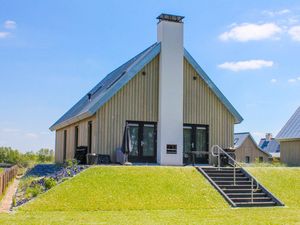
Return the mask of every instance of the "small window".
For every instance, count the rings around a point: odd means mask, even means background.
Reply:
[[[245,163],[250,163],[250,158],[251,157],[247,156],[245,158]]]
[[[67,147],[67,130],[64,130],[64,136],[63,151],[63,161],[67,160],[66,159]]]
[[[259,158],[259,163],[262,163],[263,161],[263,157],[261,155]]]
[[[74,136],[75,143],[75,151],[77,149],[79,141],[79,127],[77,126],[75,126],[75,135],[74,133],[75,137]]]
[[[88,153],[91,153],[92,151],[92,121],[89,121],[88,124]]]

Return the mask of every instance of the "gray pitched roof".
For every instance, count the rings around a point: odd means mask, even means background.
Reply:
[[[235,133],[234,136],[234,148],[236,149],[240,147],[249,136],[250,138],[256,146],[260,151],[266,154],[270,157],[271,157],[270,153],[269,153],[265,151],[259,147],[254,139],[250,133],[251,132],[245,132],[241,133]]]
[[[300,137],[300,106],[296,111],[276,136],[276,139],[299,139]]]
[[[50,127],[50,130],[54,130],[59,129],[83,119],[94,115],[97,110],[103,105],[118,91],[130,80],[147,64],[156,56],[160,53],[160,43],[156,43],[151,46],[124,64],[109,74],[89,92],[57,121]],[[224,105],[235,118],[235,123],[240,123],[243,119],[237,111],[222,93],[211,80],[198,64],[187,51],[188,50],[184,50],[184,56],[187,60],[216,95]]]
[[[68,111],[58,120],[50,127],[50,130],[55,130],[63,127],[83,119],[91,116],[107,101],[135,75],[160,52],[160,43],[156,43],[151,46],[128,61],[110,73],[90,91],[81,99]],[[89,100],[88,94],[92,95]]]
[[[273,138],[270,140],[266,140],[266,138],[262,138],[259,143],[258,146],[263,150],[270,153],[279,153],[280,151],[280,144]]]
[[[250,134],[249,132],[245,132],[243,133],[235,133],[234,136],[234,148],[238,148],[243,144],[246,139]]]

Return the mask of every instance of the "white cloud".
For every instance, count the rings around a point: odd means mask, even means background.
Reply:
[[[271,82],[272,83],[276,83],[277,81],[277,79],[273,79],[275,78],[271,79],[270,83]]]
[[[294,83],[297,82],[297,79],[291,78],[292,79],[288,79],[289,84],[290,83]]]
[[[260,69],[264,67],[272,67],[274,63],[272,62],[274,61],[258,60],[249,60],[247,61],[228,62],[226,62],[222,64],[218,65],[219,68],[226,69],[236,72],[244,70],[253,70]]]
[[[21,131],[19,130],[21,129],[9,128],[4,128],[0,131],[7,133],[13,133]]]
[[[16,22],[11,20],[8,20],[4,22],[4,27],[7,29],[15,29],[16,27]]]
[[[292,78],[288,79],[288,83],[292,84],[299,83],[300,83],[300,77],[295,77],[297,78]]]
[[[0,39],[2,39],[6,38],[10,36],[10,33],[8,32],[0,32]]]
[[[35,133],[27,133],[24,135],[28,138],[30,138],[34,139],[38,138],[38,135]]]
[[[300,26],[295,26],[291,27],[288,31],[289,36],[290,35],[292,39],[296,41],[300,41]]]
[[[254,133],[253,131],[253,136],[254,136],[258,138],[264,138],[266,133],[259,131],[255,131]]]
[[[276,11],[268,10],[264,10],[262,13],[269,16],[273,17],[274,16],[287,14],[291,12],[289,9],[283,9],[281,10]]]
[[[255,40],[271,39],[279,39],[276,35],[282,32],[282,30],[279,26],[274,23],[255,24],[251,23],[242,23],[244,24],[237,25],[233,25],[233,26],[229,31],[222,33],[219,37],[220,40],[225,41],[233,40],[236,41],[243,42]]]

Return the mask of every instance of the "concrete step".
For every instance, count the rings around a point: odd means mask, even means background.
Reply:
[[[232,201],[236,203],[239,202],[237,203],[244,202],[248,202],[252,203],[252,201],[251,197],[243,198],[238,197],[234,198],[231,198]],[[269,197],[253,197],[253,202],[266,202],[271,201],[273,200]]]
[[[252,191],[252,189],[222,189],[224,193],[225,192],[226,194],[231,193],[235,193],[239,194],[242,193],[246,193],[250,194]],[[254,193],[261,193],[262,191],[263,190],[259,189]]]
[[[256,187],[254,185],[252,188],[251,184],[247,184],[243,185],[245,184],[233,185],[230,184],[226,185],[228,184],[224,184],[222,185],[217,185],[222,189],[252,189]]]
[[[233,178],[234,176],[233,172],[232,174],[213,173],[205,173],[208,174],[211,178],[218,177],[229,177]],[[237,173],[236,176],[237,177],[246,177],[245,175],[241,173]]]
[[[219,176],[221,177],[211,177],[213,181],[214,180],[215,182],[220,181],[234,181],[234,178],[232,177],[225,177]],[[236,177],[236,181],[250,181],[248,177],[243,177],[239,176],[241,177]]]
[[[267,207],[276,206],[276,203],[272,201],[268,201],[266,202],[258,202],[252,203],[246,202],[236,203],[236,206],[239,207]]]
[[[209,171],[205,171],[203,172],[210,173],[221,173],[223,174],[226,173],[224,174],[228,173],[232,173],[233,175],[234,171],[232,170],[207,170]],[[237,170],[234,172],[239,173],[244,173],[240,170]]]
[[[230,185],[234,186],[234,182],[233,180],[227,181],[229,180],[225,181],[227,180],[223,181],[216,181],[214,182],[220,186],[230,186]],[[251,188],[251,181],[243,180],[241,181],[237,181],[235,182],[235,186],[239,186],[242,185],[240,186],[249,185]],[[255,187],[254,185],[253,187]]]
[[[227,196],[231,198],[251,198],[251,192],[247,193],[227,193]],[[267,194],[263,192],[259,192],[261,193],[253,193],[253,197],[267,197]]]

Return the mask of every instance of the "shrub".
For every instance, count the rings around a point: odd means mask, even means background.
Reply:
[[[64,167],[73,167],[77,165],[78,165],[78,161],[75,159],[70,160],[72,159],[68,160],[66,160],[64,164]]]
[[[27,197],[35,197],[42,192],[42,187],[38,184],[37,184],[32,187],[30,187],[26,189],[26,193]]]
[[[55,186],[57,185],[57,181],[54,179],[50,177],[51,178],[45,178],[45,187],[46,189],[50,189]]]
[[[16,205],[16,197],[14,196],[12,200],[12,206],[15,207]]]

